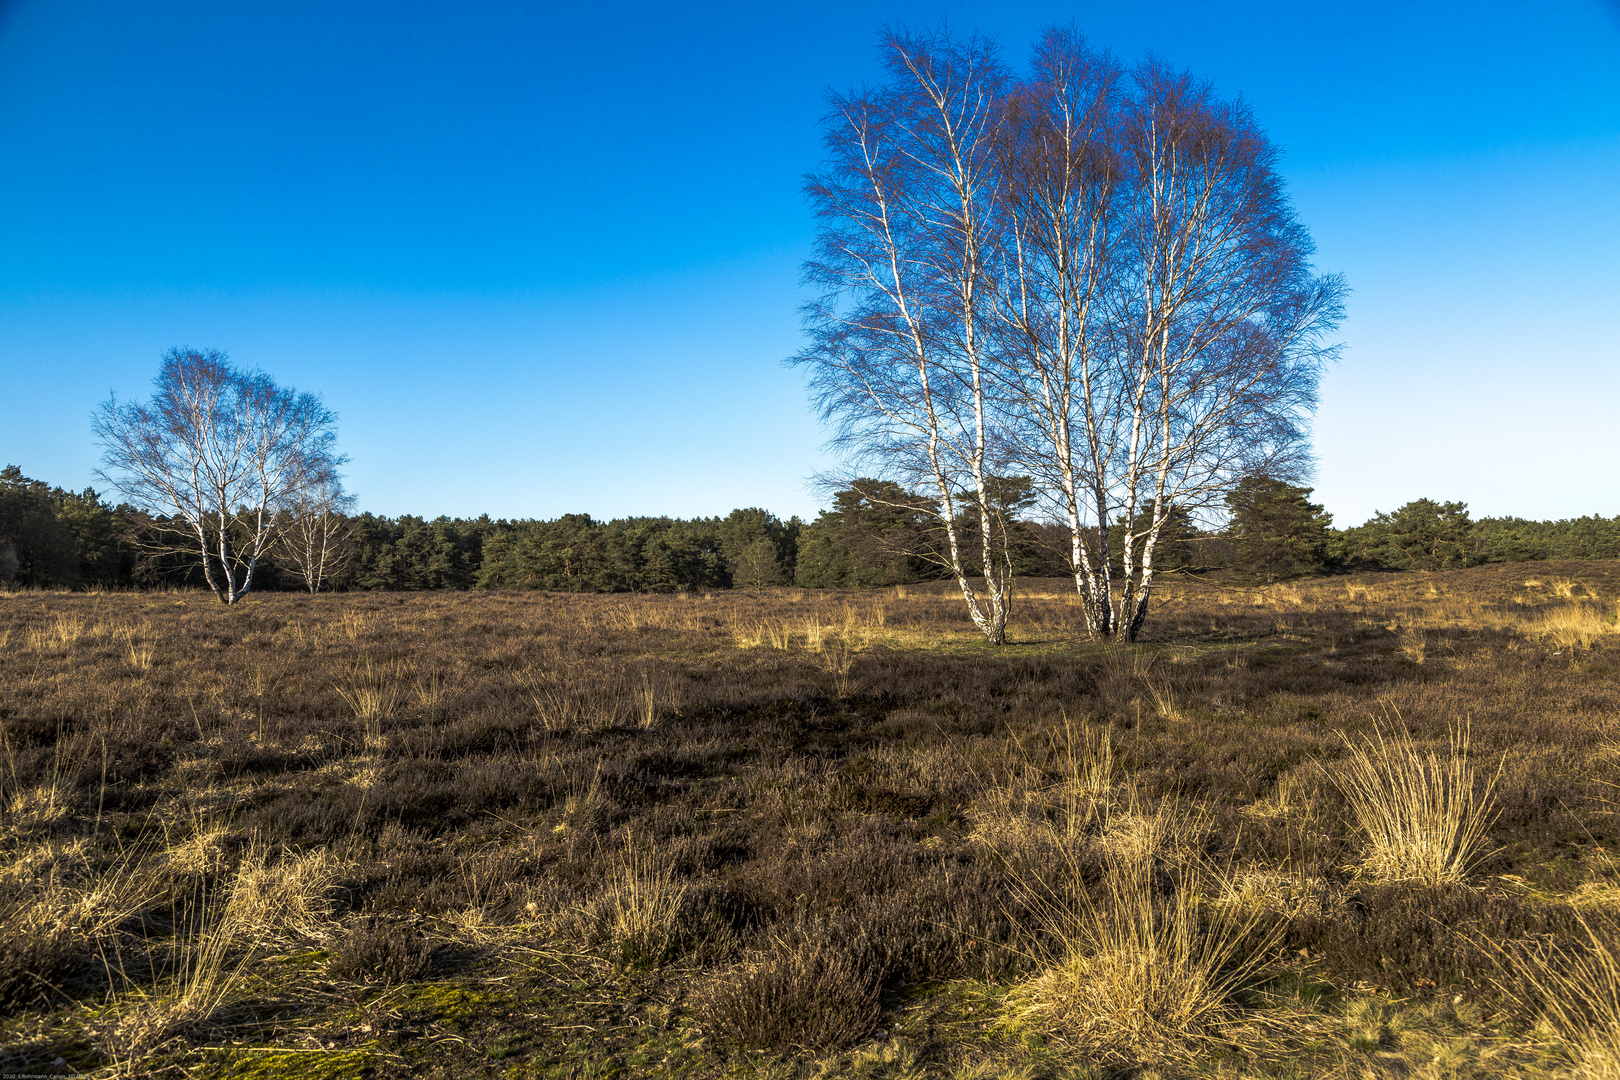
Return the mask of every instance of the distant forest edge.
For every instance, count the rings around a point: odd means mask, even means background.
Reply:
[[[582,513],[542,520],[388,517],[367,513],[337,517],[337,542],[325,571],[324,587],[337,590],[532,589],[572,592],[654,592],[790,585],[812,588],[871,588],[950,577],[937,556],[937,526],[904,505],[912,497],[891,483],[872,481],[842,492],[812,523],[751,507],[708,518],[637,517],[600,521]],[[1418,500],[1351,529],[1333,529],[1329,516],[1307,500],[1311,490],[1256,477],[1226,500],[1231,522],[1218,532],[1200,529],[1183,518],[1172,523],[1157,556],[1158,569],[1191,572],[1223,570],[1266,582],[1335,571],[1375,569],[1448,569],[1484,563],[1561,559],[1620,558],[1620,515],[1537,522],[1513,517],[1472,520],[1464,503]],[[14,465],[0,472],[0,586],[50,588],[203,586],[195,555],[174,550],[159,521],[126,505],[110,505],[92,489],[77,493],[28,478]],[[1060,577],[1069,574],[1065,528],[1009,514],[1005,545],[1017,577]],[[256,591],[303,590],[307,585],[286,548],[276,548],[261,562],[253,581]],[[1027,508],[1015,494],[1009,506]]]

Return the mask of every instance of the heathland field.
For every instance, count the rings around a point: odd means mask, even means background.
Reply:
[[[1023,582],[1009,647],[985,646],[949,588],[646,595],[459,593],[257,596],[230,610],[197,593],[1,593],[0,1072],[263,1077],[587,1077],[1620,1076],[1620,790],[1620,562],[1561,562],[1321,579],[1262,588],[1180,579],[1163,586],[1142,645],[1088,644],[1064,581]]]

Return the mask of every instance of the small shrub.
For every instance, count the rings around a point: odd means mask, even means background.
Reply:
[[[387,920],[371,917],[359,921],[344,937],[328,961],[328,969],[333,975],[359,982],[380,982],[392,985],[416,981],[427,975],[432,967],[433,952],[431,944],[422,932],[408,923],[398,920]]]
[[[1371,983],[1404,994],[1435,994],[1459,990],[1485,994],[1502,972],[1493,943],[1550,938],[1567,939],[1578,926],[1568,907],[1533,903],[1505,893],[1481,891],[1460,883],[1430,887],[1416,882],[1366,882],[1351,892],[1325,897],[1322,905],[1296,914],[1290,923],[1283,947],[1290,954],[1305,951],[1338,981]]]
[[[839,1050],[868,1035],[877,1024],[879,983],[871,963],[861,949],[829,939],[828,926],[800,921],[755,951],[739,966],[718,976],[698,991],[694,1009],[704,1030],[720,1038],[745,1047],[779,1052]]]

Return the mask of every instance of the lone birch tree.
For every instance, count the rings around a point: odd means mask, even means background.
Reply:
[[[170,531],[176,547],[199,556],[205,580],[222,603],[235,604],[252,588],[254,572],[288,512],[334,473],[343,460],[335,454],[335,416],[315,395],[277,386],[266,374],[236,370],[223,352],[174,348],[165,353],[150,402],[106,401],[92,418],[92,429],[103,450],[101,476],[135,506],[153,514]]]
[[[987,274],[1000,238],[996,127],[1006,74],[988,43],[975,39],[960,44],[943,35],[919,39],[890,32],[881,43],[893,81],[886,87],[850,96],[835,96],[825,125],[829,164],[806,184],[821,223],[816,259],[807,265],[807,278],[825,292],[807,311],[811,345],[794,359],[810,368],[812,392],[857,470],[925,493],[944,540],[942,558],[957,582],[975,626],[994,644],[1004,643],[1011,602],[1011,564],[1000,536],[993,494],[990,295]],[[961,522],[965,513],[979,522],[976,550],[967,550]]]

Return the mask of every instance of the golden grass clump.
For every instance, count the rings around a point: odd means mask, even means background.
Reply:
[[[1062,767],[1063,778],[1042,792],[1049,806],[1056,810],[1063,835],[1072,840],[1096,817],[1105,812],[1113,790],[1116,765],[1112,728],[1090,725],[1075,726],[1065,712],[1063,730],[1050,735],[1051,749]]]
[[[1570,603],[1539,612],[1526,626],[1527,633],[1531,636],[1547,642],[1559,648],[1590,648],[1596,641],[1620,631],[1614,617],[1605,614],[1598,606],[1587,603]]]
[[[171,873],[184,876],[216,874],[223,869],[229,852],[232,835],[226,828],[217,826],[200,829],[184,840],[169,847],[165,853],[165,865]]]
[[[370,685],[355,683],[347,687],[336,687],[338,693],[359,720],[368,725],[374,724],[391,716],[398,702],[398,690],[391,685]]]
[[[351,642],[358,641],[361,637],[369,635],[376,631],[377,617],[374,612],[344,608],[341,617],[341,629]]]
[[[127,629],[123,635],[126,647],[126,661],[132,670],[143,672],[152,670],[155,647],[149,641],[138,641],[134,629]]]
[[[561,668],[550,673],[532,672],[521,680],[545,730],[555,732],[609,730],[630,722],[646,731],[657,723],[657,690],[649,676],[643,673],[638,684],[626,685],[622,680],[594,682],[586,674],[572,668]]]
[[[1052,859],[1054,849],[1065,849],[1089,837],[1098,819],[1106,816],[1114,785],[1116,767],[1113,731],[1102,726],[1077,724],[1065,715],[1061,728],[1047,732],[1044,753],[1056,765],[1057,779],[1033,764],[1030,748],[1015,741],[1011,748],[1024,765],[1003,783],[987,784],[968,815],[973,825],[971,838],[991,849],[1019,877],[1027,865]]]
[[[1260,818],[1285,818],[1293,816],[1310,817],[1315,813],[1315,790],[1298,771],[1291,771],[1279,776],[1269,797],[1262,799],[1243,808],[1243,812],[1250,816]]]
[[[24,833],[57,825],[69,818],[80,802],[69,784],[59,781],[34,785],[14,791],[5,805],[8,827]]]
[[[832,677],[836,696],[843,698],[849,695],[852,683],[851,674],[856,652],[851,646],[847,638],[840,638],[836,645],[828,645],[817,650],[817,665]]]
[[[1348,800],[1356,822],[1369,840],[1366,868],[1379,877],[1416,881],[1432,886],[1461,881],[1477,857],[1486,830],[1492,822],[1491,796],[1496,776],[1482,784],[1468,754],[1468,728],[1453,728],[1448,752],[1420,751],[1404,726],[1397,724],[1387,731],[1379,725],[1373,738],[1355,744],[1346,738],[1350,756],[1331,775]]]
[[[55,927],[88,941],[103,935],[154,903],[164,889],[156,868],[133,849],[109,865],[98,868],[89,862],[83,840],[64,846],[44,845],[26,852],[0,869],[0,934],[17,931],[19,927]]]
[[[1250,940],[1264,913],[1259,906],[1211,903],[1206,892],[1230,896],[1234,888],[1221,872],[1183,847],[1175,864],[1167,865],[1154,854],[1197,825],[1173,807],[1161,807],[1154,815],[1130,815],[1122,831],[1133,842],[1102,845],[1106,869],[1101,898],[1093,898],[1075,881],[1071,901],[1048,890],[1030,896],[1031,906],[1048,914],[1053,933],[1034,947],[1043,970],[1008,994],[1005,1022],[1015,1027],[1037,1027],[1049,1036],[1111,1063],[1146,1064],[1187,1059],[1222,1039],[1237,1019],[1232,996],[1250,982],[1263,964],[1281,926],[1257,946]]]
[[[225,1002],[242,973],[242,964],[226,965],[235,939],[230,910],[207,912],[205,904],[197,904],[191,917],[193,924],[184,928],[176,943],[175,953],[166,977],[147,987],[132,986],[126,976],[124,989],[114,994],[111,1003],[85,1017],[83,1030],[113,1064],[113,1075],[138,1075],[144,1061],[167,1045],[182,1040],[189,1031],[209,1020]]]
[[[181,918],[148,982],[140,985],[126,973],[118,959],[117,983],[105,1005],[88,1009],[80,1024],[94,1046],[111,1062],[114,1075],[139,1075],[147,1059],[169,1047],[185,1044],[196,1029],[208,1023],[230,998],[254,954],[243,948],[272,933],[311,928],[317,913],[324,917],[333,883],[329,868],[336,862],[324,853],[290,857],[271,867],[264,849],[250,846],[224,893],[228,898],[221,904],[207,882],[199,880],[190,897],[176,897]],[[179,870],[190,855],[202,852],[203,862],[215,862],[206,849],[221,837],[218,830],[205,830],[169,852],[169,871]]]
[[[333,918],[339,906],[338,897],[349,868],[345,861],[324,848],[301,854],[284,850],[277,859],[269,849],[255,844],[245,853],[232,886],[229,907],[234,932],[244,936],[260,938],[299,938],[324,939],[333,928]]]
[[[22,853],[0,869],[0,1008],[9,1009],[59,997],[57,980],[68,974],[88,955],[104,950],[129,922],[165,898],[167,883],[157,868],[132,849],[110,863],[97,863],[84,839],[64,846],[43,845]]]
[[[1399,638],[1399,647],[1402,655],[1415,664],[1422,664],[1426,658],[1427,650],[1427,636],[1422,629],[1408,627],[1401,630]]]
[[[671,865],[655,856],[649,845],[636,843],[635,838],[627,833],[614,873],[596,902],[596,917],[602,932],[623,962],[632,967],[656,966],[669,958],[677,944],[679,923],[687,890],[685,882],[678,880]]]
[[[1567,1080],[1620,1080],[1620,958],[1613,944],[1620,936],[1620,930],[1610,914],[1609,921],[1595,926],[1577,914],[1587,940],[1568,946],[1549,942],[1535,949],[1521,947],[1505,950],[1506,965],[1519,985],[1506,989],[1522,1004],[1533,1004],[1564,1047],[1570,1066],[1559,1074]]]
[[[85,626],[83,620],[57,615],[49,625],[28,630],[25,637],[28,648],[37,651],[68,650],[85,635]]]

